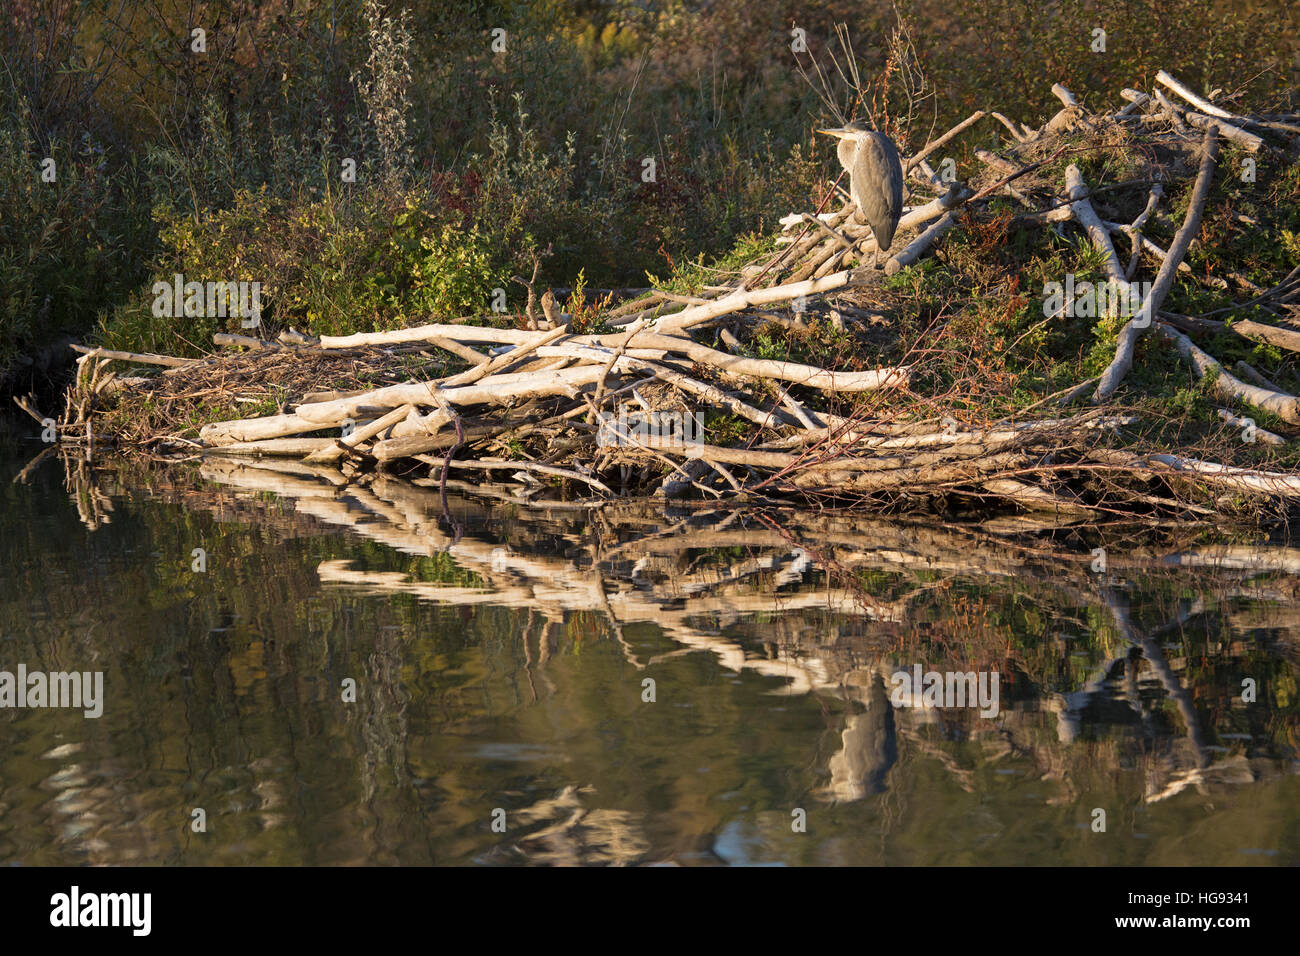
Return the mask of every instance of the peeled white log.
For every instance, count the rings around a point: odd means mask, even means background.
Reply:
[[[1184,116],[1189,124],[1199,129],[1206,130],[1214,129],[1222,136],[1239,144],[1250,152],[1257,152],[1263,145],[1262,138],[1220,119],[1193,111],[1187,111]]]
[[[1219,147],[1216,129],[1206,129],[1202,144],[1202,159],[1185,218],[1152,285],[1150,292],[1142,302],[1138,315],[1126,323],[1119,335],[1115,356],[1100,378],[1093,400],[1099,402],[1109,399],[1118,388],[1132,363],[1136,342],[1143,329],[1149,326],[1175,281],[1178,267],[1183,261],[1192,240],[1197,233],[1218,157]]]
[[[1012,121],[999,112],[994,111],[989,114],[1001,123],[1011,134],[1018,142],[1024,142],[1028,137],[1020,131]]]
[[[339,440],[329,447],[315,451],[305,460],[315,463],[321,463],[334,461],[343,456],[345,452],[402,421],[415,410],[413,405],[405,404],[364,426],[356,428],[351,434]]]
[[[508,351],[487,362],[453,376],[443,383],[443,387],[451,387],[470,384],[512,365],[540,347],[551,343],[568,335],[568,324],[541,332],[531,333],[529,339],[514,346]]]
[[[1251,429],[1256,440],[1266,444],[1282,445],[1287,442],[1282,436],[1257,426],[1253,421],[1236,415],[1228,409],[1218,408],[1215,414],[1230,425],[1244,429]]]
[[[287,414],[213,423],[203,426],[200,430],[200,438],[206,445],[228,445],[233,443],[271,439],[334,427],[339,427],[348,416],[342,415],[335,419],[325,420],[308,419],[295,414]]]
[[[537,333],[512,329],[500,329],[471,325],[431,324],[412,328],[380,332],[360,333],[344,336],[321,336],[320,347],[324,349],[338,349],[425,341],[442,338],[460,342],[467,341],[501,344],[519,344],[537,337]]]
[[[1175,346],[1185,361],[1202,377],[1215,372],[1213,387],[1215,391],[1227,397],[1247,402],[1272,413],[1292,424],[1300,424],[1300,400],[1293,396],[1259,387],[1239,380],[1224,368],[1219,362],[1199,348],[1186,336],[1161,322],[1157,327],[1160,333]]]
[[[1279,327],[1267,325],[1246,319],[1234,322],[1231,327],[1233,331],[1249,339],[1266,343],[1293,352],[1300,352],[1300,332]]]
[[[71,344],[70,348],[89,357],[124,361],[142,364],[158,365],[179,368],[191,365],[203,360],[176,357],[150,353],[138,353],[105,349],[96,347],[89,347],[78,344]]]
[[[1104,267],[1108,278],[1117,283],[1127,292],[1129,284],[1125,279],[1123,269],[1110,238],[1109,232],[1094,210],[1089,199],[1089,191],[1077,166],[1072,164],[1067,167],[1065,175],[1066,184],[1071,203],[1069,208],[1074,219],[1084,228],[1093,244],[1104,255]]]
[[[1061,101],[1064,106],[1081,109],[1081,105],[1073,93],[1059,83],[1054,83],[1051,88],[1051,92]]]
[[[1203,113],[1222,119],[1240,122],[1245,120],[1217,106],[1196,94],[1178,80],[1165,71],[1161,70],[1156,73],[1156,81],[1165,86]]]
[[[308,421],[337,422],[356,415],[359,408],[369,405],[394,407],[401,404],[436,405],[439,400],[450,405],[468,405],[484,403],[499,403],[511,400],[556,395],[574,395],[579,387],[593,383],[601,377],[602,369],[594,366],[490,376],[470,385],[441,389],[437,382],[408,383],[385,387],[360,395],[328,402],[299,405],[296,416]]]
[[[894,275],[902,269],[915,263],[920,257],[937,239],[954,226],[956,221],[954,213],[950,212],[938,219],[904,248],[886,262],[884,268],[886,275]]]
[[[909,382],[910,366],[887,368],[863,371],[831,371],[799,363],[741,357],[716,350],[690,340],[642,331],[631,339],[637,344],[679,353],[698,363],[736,377],[770,378],[829,391],[862,391],[885,387],[903,387]]]
[[[1151,461],[1161,464],[1174,471],[1189,473],[1214,485],[1235,490],[1260,492],[1285,497],[1300,497],[1300,476],[1242,468],[1166,454],[1146,456]]]
[[[609,354],[591,346],[564,343],[556,345],[543,346],[537,349],[535,354],[541,358],[568,357],[589,361],[608,360]],[[629,348],[623,353],[629,357],[652,361],[662,360],[666,354],[665,349],[647,348]]]
[[[1150,98],[1147,94],[1128,88],[1121,90],[1121,95],[1124,99],[1128,100],[1128,104],[1113,115],[1113,118],[1118,119],[1131,115],[1143,106]]]
[[[1010,478],[989,480],[983,484],[984,489],[1000,497],[1008,499],[1021,506],[1033,510],[1067,513],[1087,513],[1093,510],[1068,495],[1055,493],[1037,485],[1032,485]]]
[[[318,452],[329,447],[333,443],[331,438],[277,438],[257,441],[243,442],[217,446],[204,450],[208,453],[245,456],[278,455],[296,457]]]

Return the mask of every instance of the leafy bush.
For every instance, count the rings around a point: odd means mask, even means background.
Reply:
[[[187,280],[261,282],[263,336],[290,326],[316,335],[392,329],[413,320],[432,321],[488,312],[493,290],[509,282],[484,233],[446,220],[431,192],[409,193],[397,210],[376,191],[361,193],[354,199],[334,192],[315,199],[310,188],[297,200],[278,199],[264,189],[237,191],[229,208],[211,211],[197,218],[164,206],[155,211],[161,249],[154,262],[150,282],[101,326],[101,335],[112,347],[140,347],[189,354],[210,344],[213,332],[243,332],[239,318],[154,317],[152,283],[170,282],[177,272]]]
[[[128,288],[139,273],[139,265],[132,261],[132,241],[139,231],[139,223],[131,220],[131,196],[122,193],[133,181],[125,173],[116,184],[109,180],[104,149],[87,134],[75,143],[53,142],[41,150],[32,139],[26,102],[18,98],[12,111],[0,116],[0,302],[0,384],[21,372],[21,357],[64,333],[81,330],[96,310]]]

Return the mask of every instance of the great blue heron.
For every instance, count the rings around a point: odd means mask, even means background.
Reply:
[[[902,212],[903,172],[897,148],[887,135],[869,128],[859,120],[842,127],[817,130],[839,138],[837,150],[839,160],[850,176],[850,196],[857,205],[860,215],[871,227],[877,244],[876,265],[880,260],[880,255],[890,248]]]

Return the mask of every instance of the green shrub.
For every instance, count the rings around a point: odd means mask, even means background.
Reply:
[[[104,148],[87,134],[75,143],[55,141],[40,150],[32,138],[26,101],[17,98],[13,109],[0,116],[0,295],[0,383],[13,376],[20,368],[19,358],[63,334],[82,330],[98,309],[128,288],[141,269],[132,258],[132,242],[139,232],[139,223],[132,221],[131,196],[122,192],[133,180],[125,173],[117,184],[110,181]],[[43,173],[52,169],[52,183]]]

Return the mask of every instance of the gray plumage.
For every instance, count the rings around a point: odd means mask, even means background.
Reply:
[[[839,138],[837,153],[842,166],[849,172],[851,197],[858,207],[859,214],[871,228],[877,244],[877,256],[890,248],[902,211],[903,189],[903,172],[898,150],[887,135],[870,129],[859,121],[843,127],[818,131]]]

